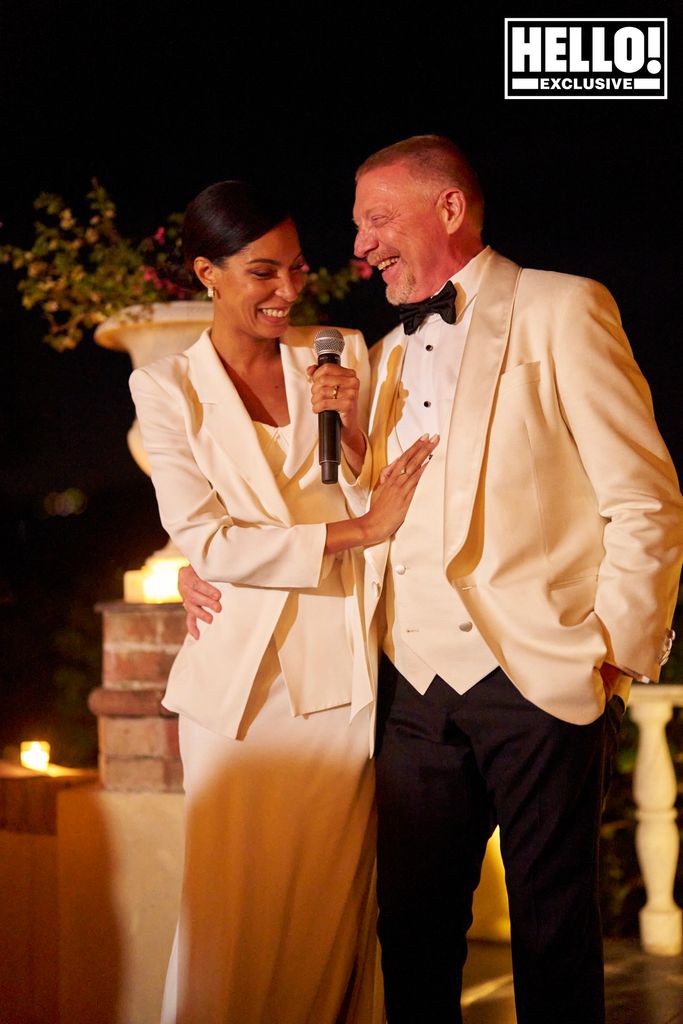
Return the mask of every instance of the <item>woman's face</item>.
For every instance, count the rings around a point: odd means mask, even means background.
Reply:
[[[288,326],[290,309],[304,286],[307,267],[302,253],[296,228],[291,220],[286,220],[236,254],[228,258],[222,267],[211,265],[215,315],[226,328],[255,338],[274,339]]]

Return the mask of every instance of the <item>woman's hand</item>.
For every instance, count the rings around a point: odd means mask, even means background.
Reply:
[[[366,444],[364,436],[358,424],[358,400],[360,388],[360,382],[354,370],[332,363],[319,366],[314,365],[306,368],[312,383],[311,399],[313,412],[317,414],[326,410],[338,411],[341,421],[341,440],[347,462],[357,476],[363,465]]]
[[[178,573],[178,588],[187,614],[186,619],[187,631],[197,641],[200,637],[197,621],[202,620],[210,624],[213,620],[213,616],[208,609],[216,613],[221,611],[220,599],[222,594],[218,589],[198,576],[193,567],[189,565],[180,569]]]
[[[435,435],[431,438],[425,434],[393,463],[384,468],[372,493],[370,510],[359,517],[327,524],[325,554],[333,554],[353,548],[373,546],[391,537],[401,525],[406,515],[417,484],[439,440],[439,436]]]
[[[367,547],[379,543],[391,537],[403,523],[418,483],[439,441],[439,434],[432,437],[426,434],[420,438],[395,461],[383,469],[372,493],[370,511],[365,515],[368,532]]]

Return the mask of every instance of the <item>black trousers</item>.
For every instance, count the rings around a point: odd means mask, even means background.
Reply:
[[[437,676],[422,696],[385,659],[380,678],[377,761],[379,931],[389,1024],[454,1024],[461,1021],[460,996],[473,892],[478,883],[486,842],[499,823],[510,909],[517,1024],[601,1024],[604,1020],[603,958],[598,899],[598,847],[605,767],[606,715],[584,727],[563,722],[528,702],[499,668],[461,696]]]

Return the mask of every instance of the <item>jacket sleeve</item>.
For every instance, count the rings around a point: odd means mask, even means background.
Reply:
[[[607,662],[655,680],[670,645],[669,627],[675,604],[683,547],[683,505],[672,461],[655,423],[649,389],[633,357],[620,320],[618,309],[610,293],[596,282],[577,278],[567,297],[567,307],[562,318],[565,325],[555,351],[557,387],[565,420],[571,431],[604,519],[604,556],[599,572],[594,610],[603,624],[608,644]]]
[[[326,528],[325,523],[292,525],[242,522],[233,519],[221,498],[201,471],[191,450],[185,418],[189,413],[178,385],[165,386],[143,367],[131,375],[130,386],[141,428],[145,450],[149,458],[162,524],[198,574],[208,580],[248,586],[287,589],[316,587],[330,558],[324,555]]]

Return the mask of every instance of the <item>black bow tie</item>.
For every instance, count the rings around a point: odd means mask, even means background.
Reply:
[[[433,314],[438,313],[446,323],[451,324],[455,323],[456,317],[455,303],[456,291],[452,282],[448,281],[444,287],[437,295],[416,303],[399,304],[398,309],[399,317],[402,322],[406,336],[416,332],[424,320]]]

